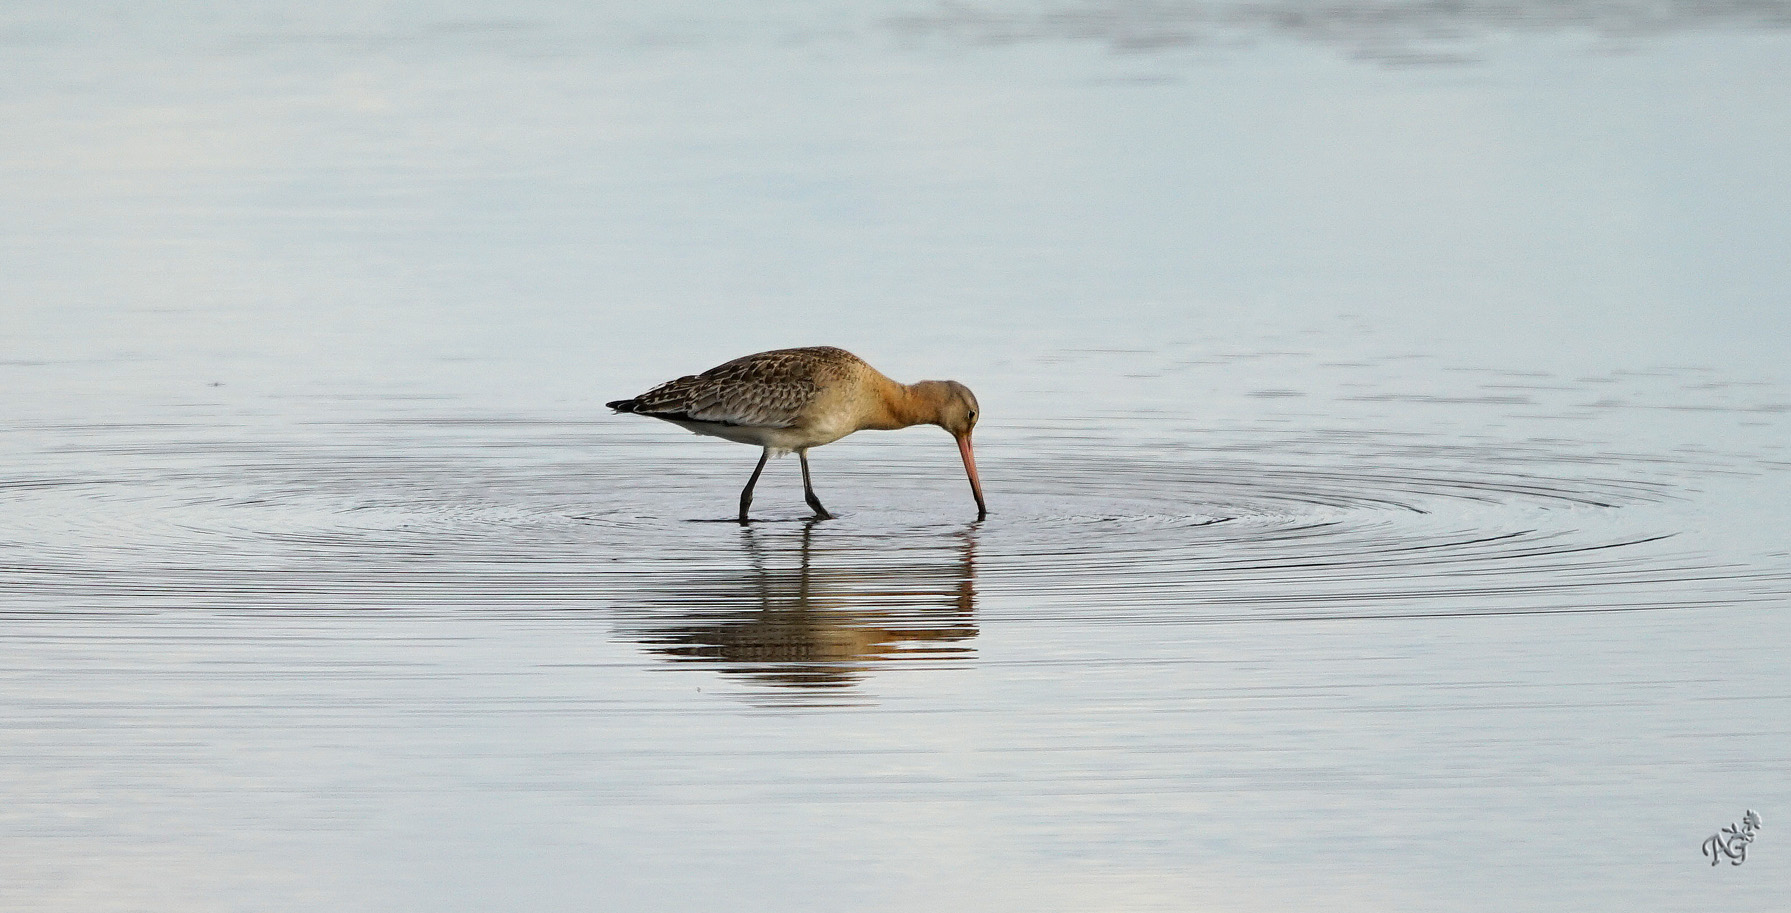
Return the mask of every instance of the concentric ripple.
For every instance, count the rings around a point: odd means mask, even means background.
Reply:
[[[340,425],[301,438],[233,440],[216,428],[76,426],[37,430],[55,443],[0,487],[9,518],[0,577],[12,612],[213,609],[237,611],[588,612],[653,657],[718,666],[759,683],[833,692],[894,661],[958,662],[973,657],[980,625],[1177,625],[1304,620],[1657,610],[1744,603],[1784,592],[1782,574],[1721,564],[1683,544],[1659,510],[1679,497],[1660,472],[1578,446],[1466,447],[1404,435],[1235,436],[1194,445],[1108,441],[1097,451],[1039,431],[1020,441],[988,433],[983,459],[993,514],[978,524],[948,442],[916,434],[898,446],[834,446],[815,458],[820,488],[840,519],[815,523],[801,504],[792,466],[776,465],[761,485],[752,526],[725,522],[751,452],[612,423],[454,420]]]

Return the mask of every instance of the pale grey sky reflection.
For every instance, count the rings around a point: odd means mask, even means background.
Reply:
[[[40,910],[371,909],[827,909],[1786,909],[1783,831],[1768,829],[1746,867],[1712,872],[1697,843],[1749,807],[1778,822],[1786,805],[1786,340],[1791,338],[1791,45],[1780,4],[1659,5],[1634,28],[1625,4],[1193,4],[366,2],[0,4],[0,582],[8,663],[0,690],[0,792],[8,797],[0,908]],[[780,525],[715,524],[752,462],[750,451],[604,416],[600,403],[749,351],[814,342],[847,346],[898,378],[957,377],[977,389],[991,522],[966,528],[962,472],[944,435],[855,435],[816,460],[837,525]],[[793,655],[828,665],[827,689],[784,688]],[[831,689],[850,707],[801,704]]]
[[[1200,60],[1094,55],[1060,43],[941,54],[883,43],[888,15],[778,7],[747,27],[718,15],[648,17],[603,9],[461,5],[215,14],[11,9],[3,112],[21,142],[0,149],[10,321],[5,357],[87,358],[130,350],[211,364],[240,354],[261,371],[306,373],[323,358],[365,383],[400,382],[384,365],[459,357],[560,377],[603,340],[673,338],[711,358],[797,339],[880,339],[918,319],[986,345],[1011,332],[1130,336],[1235,324],[1297,329],[1347,315],[1392,349],[1451,350],[1489,361],[1714,362],[1776,371],[1790,285],[1791,179],[1780,165],[1791,125],[1784,35],[1666,34],[1630,54],[1606,57],[1536,40],[1505,45],[1471,70],[1391,70],[1287,46]]]

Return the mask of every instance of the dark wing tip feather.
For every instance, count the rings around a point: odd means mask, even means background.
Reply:
[[[633,399],[625,399],[606,403],[607,407],[612,409],[617,413],[632,413],[636,410],[637,401]]]

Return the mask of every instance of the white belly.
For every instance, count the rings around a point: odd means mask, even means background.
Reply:
[[[713,436],[740,443],[769,448],[778,453],[800,451],[836,441],[850,433],[851,428],[768,428],[665,418],[669,421],[699,435]]]

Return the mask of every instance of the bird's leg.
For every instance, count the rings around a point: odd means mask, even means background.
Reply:
[[[804,486],[806,503],[815,511],[816,519],[831,519],[835,518],[823,506],[813,490],[810,478],[810,473],[806,455],[806,451],[797,451],[800,460]]]
[[[752,499],[754,488],[770,456],[770,448],[764,448],[761,457],[743,490],[740,497],[738,522],[742,524],[748,524],[748,512]]]

